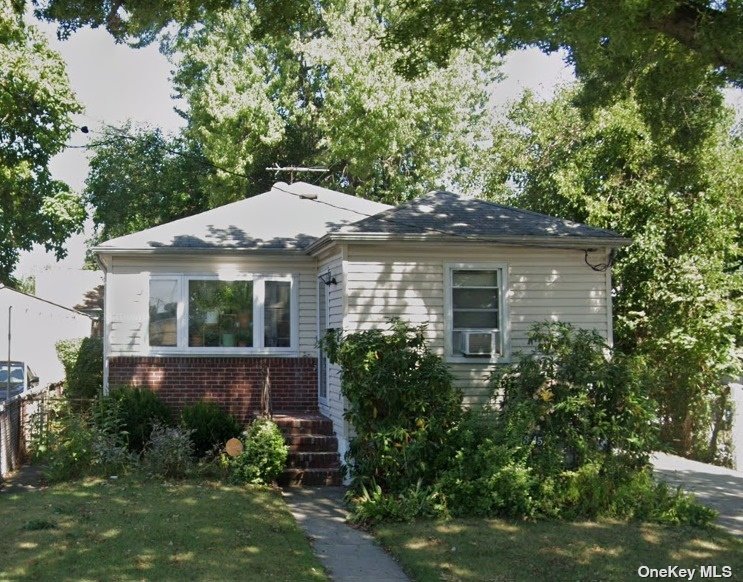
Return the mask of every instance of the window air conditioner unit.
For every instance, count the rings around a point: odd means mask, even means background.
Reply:
[[[460,350],[463,355],[468,356],[492,356],[495,344],[495,337],[496,331],[470,330],[461,331],[461,341]]]

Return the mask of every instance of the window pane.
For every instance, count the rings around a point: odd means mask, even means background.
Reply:
[[[173,347],[177,346],[177,320],[178,286],[178,280],[150,280],[149,314],[149,346],[162,346]]]
[[[265,347],[290,347],[291,334],[290,317],[290,306],[291,284],[287,281],[265,281],[265,299],[264,308],[265,330],[264,343]]]
[[[10,371],[10,384],[18,384],[23,382],[23,369],[22,367],[11,362]],[[0,364],[0,394],[5,387],[6,387],[8,379],[8,371],[7,361]]]
[[[193,347],[253,347],[253,281],[242,281],[190,280],[189,285],[189,335],[188,346]]]
[[[454,309],[463,308],[496,309],[498,306],[498,289],[467,289],[455,288],[453,291],[453,305]]]
[[[456,287],[464,286],[473,287],[497,287],[498,283],[497,270],[455,270],[453,273],[453,285]]]
[[[457,311],[455,310],[453,314],[453,328],[460,328],[489,329],[498,329],[498,315],[497,311]]]

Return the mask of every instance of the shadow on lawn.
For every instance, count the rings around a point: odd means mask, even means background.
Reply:
[[[251,578],[326,580],[309,547],[276,492],[183,483],[172,485],[159,483],[87,481],[54,486],[43,491],[8,495],[0,500],[0,533],[4,540],[4,550],[0,555],[0,580],[40,579],[159,580],[241,580]]]
[[[664,568],[671,565],[698,569],[702,565],[731,566],[733,572],[743,572],[743,543],[715,529],[702,529],[683,527],[668,527],[652,524],[629,524],[609,521],[576,523],[550,521],[527,523],[492,520],[456,520],[446,523],[422,522],[411,524],[380,527],[377,533],[385,545],[397,555],[407,570],[421,580],[637,580],[639,567]]]

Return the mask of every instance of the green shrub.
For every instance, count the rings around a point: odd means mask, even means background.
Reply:
[[[138,455],[130,451],[128,447],[128,434],[122,414],[121,406],[118,401],[109,396],[102,396],[95,400],[91,408],[90,415],[94,431],[92,468],[96,473],[109,475],[117,474],[127,470],[138,463]]]
[[[353,424],[356,434],[351,440],[347,458],[353,488],[359,493],[361,485],[380,487],[383,493],[399,494],[422,482],[425,488],[432,484],[449,454],[446,445],[448,432],[461,418],[462,393],[453,387],[450,374],[442,359],[429,351],[424,338],[425,326],[413,327],[399,320],[391,320],[389,331],[373,330],[354,333],[346,336],[331,332],[323,340],[323,346],[330,360],[342,367],[342,390],[349,403],[346,418]]]
[[[268,484],[274,481],[281,473],[285,467],[288,455],[288,448],[279,427],[271,420],[259,418],[253,421],[245,432],[243,438],[244,449],[242,454],[235,458],[230,460],[230,478],[232,482],[240,484],[248,483],[253,484]]]
[[[563,324],[535,324],[529,335],[535,352],[501,368],[491,379],[494,406],[463,413],[460,394],[453,387],[441,360],[429,353],[423,340],[423,330],[393,320],[389,334],[376,330],[341,337],[333,333],[322,341],[331,361],[342,365],[343,391],[349,402],[348,418],[358,433],[351,443],[353,520],[370,524],[381,520],[406,521],[418,517],[473,516],[576,518],[608,517],[701,525],[708,523],[715,514],[694,501],[691,496],[654,481],[648,459],[658,441],[653,402],[646,396],[646,375],[641,361],[612,353],[598,334]]]
[[[192,431],[192,438],[195,454],[200,458],[210,451],[224,444],[231,438],[240,436],[241,427],[238,421],[231,415],[223,411],[215,402],[200,402],[186,407],[181,411],[181,424]]]
[[[73,403],[73,407],[77,409],[86,407],[91,400],[101,394],[103,382],[103,347],[101,338],[86,338],[60,341],[55,345],[58,357],[62,363],[65,371],[65,383],[64,388],[65,396]]]
[[[143,454],[144,465],[152,474],[168,478],[182,478],[188,475],[194,466],[194,450],[191,438],[191,431],[180,427],[168,427],[155,421],[153,426]]]
[[[368,487],[363,484],[359,485],[360,493],[352,499],[354,506],[354,510],[350,517],[350,522],[367,525],[372,525],[383,521],[400,522],[409,522],[419,518],[443,518],[449,516],[446,505],[446,499],[439,493],[429,488],[422,487],[420,483],[398,494],[384,493],[379,485],[373,483]]]
[[[614,474],[620,468],[631,473],[648,465],[650,454],[658,443],[653,402],[647,397],[641,362],[612,353],[597,332],[582,329],[576,330],[567,324],[536,324],[529,335],[535,354],[521,357],[517,363],[495,374],[492,382],[495,397],[502,397],[495,419],[499,442],[526,453],[526,460],[540,478],[551,476],[588,465],[596,465],[600,473],[605,464],[611,464]]]
[[[48,480],[54,482],[69,480],[79,478],[89,473],[94,457],[94,446],[95,434],[91,424],[85,415],[73,410],[69,403],[64,402],[58,404],[51,412],[49,445],[43,457],[46,465],[45,473]]]
[[[48,411],[48,420],[43,439],[35,439],[35,445],[43,443],[34,453],[34,457],[45,462],[47,479],[54,482],[73,479],[92,474],[101,475],[117,474],[130,468],[138,462],[137,456],[127,450],[127,439],[116,403],[109,398],[99,398],[86,410],[76,410],[69,401],[56,402]]]
[[[130,450],[139,453],[143,451],[152,431],[153,427],[156,423],[167,425],[171,423],[171,414],[168,408],[157,396],[154,392],[146,389],[131,387],[122,387],[112,391],[111,395],[118,404],[120,417],[123,423],[123,427],[128,436],[128,445]]]

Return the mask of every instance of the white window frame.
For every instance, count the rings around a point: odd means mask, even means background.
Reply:
[[[510,338],[510,318],[508,313],[506,296],[508,289],[508,264],[503,262],[477,262],[473,263],[444,263],[444,283],[445,337],[445,354],[447,362],[476,364],[485,363],[508,363],[511,357]],[[453,324],[453,272],[458,270],[486,270],[498,272],[499,292],[499,303],[498,307],[499,321],[499,353],[482,356],[466,356],[456,353],[452,344]]]
[[[299,292],[298,288],[299,278],[297,274],[260,272],[258,273],[223,274],[208,273],[204,274],[151,274],[148,279],[144,346],[149,355],[240,355],[297,354],[299,350]],[[188,284],[191,280],[238,281],[253,281],[253,347],[188,347],[188,323],[189,319]],[[177,347],[150,346],[149,329],[150,325],[149,318],[150,282],[156,280],[178,280],[177,335]],[[291,331],[289,347],[265,347],[264,310],[266,281],[290,281],[290,325]]]

